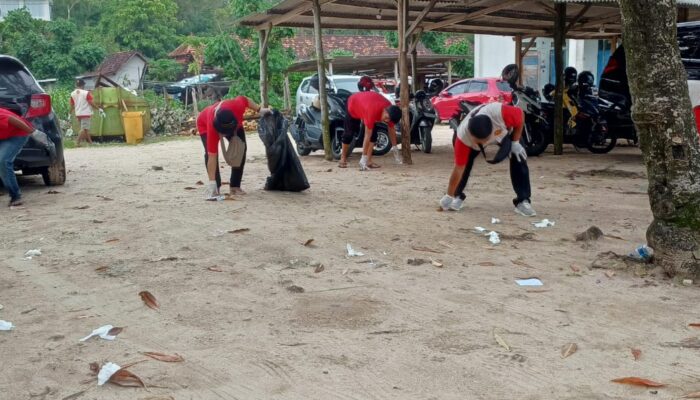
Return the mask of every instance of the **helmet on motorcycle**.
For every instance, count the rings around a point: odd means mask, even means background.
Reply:
[[[428,85],[428,92],[431,93],[436,94],[443,90],[445,85],[444,84],[443,80],[438,78],[437,78],[430,80],[430,81]]]
[[[570,86],[576,83],[578,73],[576,69],[576,68],[569,66],[564,69],[564,82],[566,86]]]
[[[373,89],[374,88],[374,84],[371,78],[367,76],[362,76],[358,82],[357,85],[358,89],[360,92],[369,91]]]
[[[519,67],[515,64],[509,64],[502,70],[501,77],[502,80],[508,82],[511,87],[515,87],[516,84],[519,77]]]

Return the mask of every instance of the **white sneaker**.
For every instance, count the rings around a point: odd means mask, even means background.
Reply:
[[[402,158],[400,152],[399,152],[397,147],[394,147],[392,151],[394,158],[395,163],[398,165],[404,164],[403,163]]]
[[[439,203],[443,211],[447,211],[449,210],[451,205],[455,199],[448,195],[444,195],[441,199]]]
[[[524,200],[515,207],[514,211],[519,214],[526,217],[532,217],[537,215],[535,211],[528,200]]]
[[[462,207],[464,200],[459,197],[456,197],[452,202],[449,207],[450,210],[453,211],[459,211]]]

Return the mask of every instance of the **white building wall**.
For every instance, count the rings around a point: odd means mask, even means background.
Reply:
[[[505,65],[515,63],[515,43],[513,37],[503,36],[481,35],[475,35],[474,46],[474,71],[475,77],[499,77]]]
[[[598,82],[597,72],[598,54],[598,40],[568,40],[569,48],[569,58],[567,66],[574,66],[578,72],[589,71],[596,77],[595,81]]]
[[[132,57],[115,75],[108,77],[129,90],[135,90],[139,88],[140,80],[146,65],[142,59],[138,57]]]
[[[4,19],[8,12],[26,7],[34,18],[49,21],[51,18],[51,9],[50,0],[0,0],[0,20]]]

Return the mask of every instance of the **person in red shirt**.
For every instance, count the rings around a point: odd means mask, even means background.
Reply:
[[[222,137],[230,139],[236,134],[245,144],[246,140],[243,125],[243,119],[246,109],[253,109],[261,115],[268,113],[269,109],[263,108],[250,99],[244,96],[239,96],[233,99],[221,101],[206,108],[198,115],[197,126],[205,151],[205,163],[209,180],[206,186],[205,197],[208,201],[214,199],[219,195],[221,180],[218,161],[219,143]],[[240,167],[232,169],[229,185],[231,195],[240,195],[246,193],[240,188],[245,164],[245,153]]]
[[[524,125],[524,117],[523,112],[520,108],[495,102],[477,107],[459,124],[454,141],[454,167],[450,177],[447,192],[440,201],[440,206],[445,211],[449,210],[458,211],[466,197],[464,192],[474,163],[479,153],[483,153],[486,146],[497,143],[505,145],[501,149],[506,151],[510,148],[509,153],[502,154],[504,158],[510,155],[510,174],[513,187],[517,197],[513,201],[516,213],[529,217],[537,215],[530,204],[531,190],[526,151],[520,143]],[[495,163],[502,160],[498,159],[489,163]]]
[[[8,109],[0,108],[0,179],[10,195],[9,207],[22,205],[21,192],[14,171],[14,162],[17,156],[27,142],[29,137],[35,130],[32,125],[27,121]]]
[[[393,154],[397,163],[401,163],[400,155],[398,151],[395,127],[402,117],[401,109],[394,105],[382,95],[374,91],[364,91],[350,95],[347,105],[347,113],[342,141],[341,159],[339,163],[339,168],[346,168],[350,144],[355,134],[360,128],[360,121],[364,124],[365,129],[364,136],[362,157],[360,161],[360,170],[366,170],[370,168],[379,168],[380,166],[372,162],[372,151],[377,139],[377,123],[384,123],[388,125]]]

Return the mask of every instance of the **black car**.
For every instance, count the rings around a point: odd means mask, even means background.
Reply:
[[[56,156],[53,160],[45,146],[35,142],[31,137],[17,157],[14,164],[15,170],[21,170],[23,175],[32,175],[41,174],[46,185],[51,186],[65,184],[66,174],[62,141],[62,135],[58,119],[53,111],[50,97],[41,87],[26,67],[18,59],[5,55],[0,55],[0,107],[17,112],[32,124],[37,129],[44,132],[55,145],[56,149]]]

